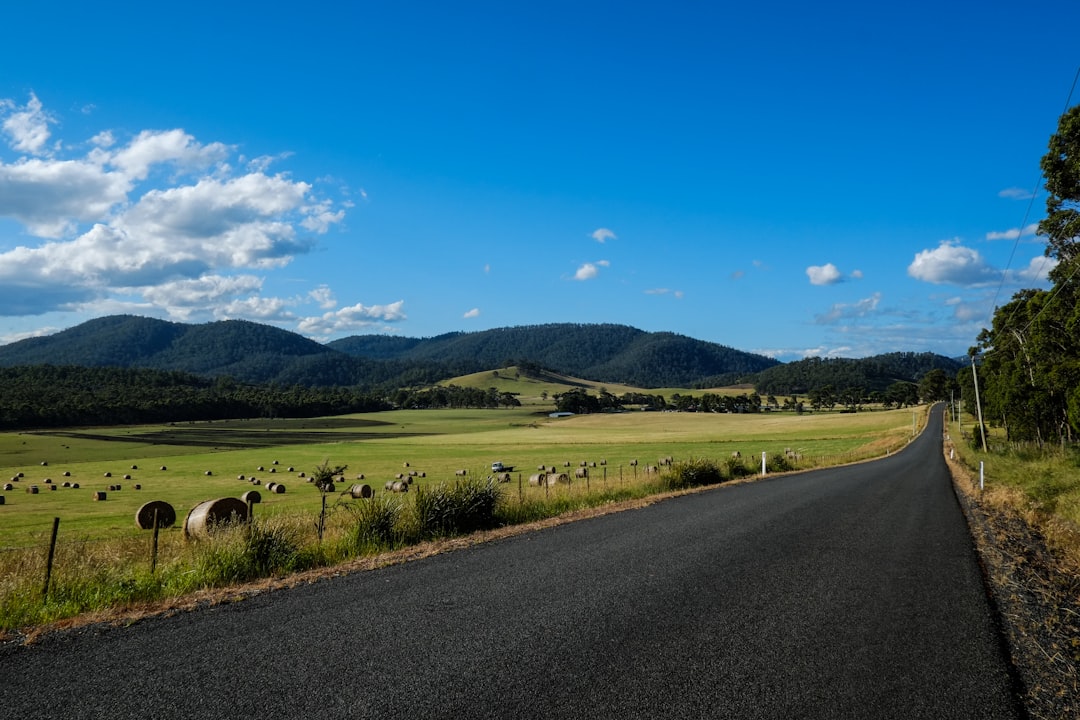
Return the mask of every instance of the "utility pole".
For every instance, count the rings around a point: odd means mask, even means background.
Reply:
[[[981,436],[982,449],[984,453],[988,452],[982,414],[980,398],[978,387],[978,380],[974,353],[972,353],[971,358],[977,410],[980,434]]]

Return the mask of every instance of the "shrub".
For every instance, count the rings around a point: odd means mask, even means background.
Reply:
[[[675,462],[666,474],[665,479],[667,486],[672,489],[680,489],[720,483],[725,479],[720,466],[713,460],[697,458],[692,458],[688,460]]]
[[[794,469],[793,465],[785,455],[780,453],[775,453],[766,459],[766,468],[768,472],[774,473],[790,471]]]
[[[443,484],[429,487],[418,487],[414,495],[414,503],[412,507],[412,530],[419,537],[462,534],[494,526],[496,509],[500,495],[499,488],[493,479],[467,479],[448,486]]]
[[[353,538],[355,552],[369,552],[393,547],[400,538],[400,533],[397,527],[401,512],[401,504],[397,499],[384,496],[380,496],[362,500],[348,507],[355,517],[356,523]]]
[[[754,471],[747,467],[740,457],[729,457],[726,462],[728,475],[732,478],[741,478],[751,475]]]

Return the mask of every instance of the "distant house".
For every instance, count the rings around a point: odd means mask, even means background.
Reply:
[[[574,415],[574,413],[565,411],[555,412],[549,414],[549,418],[556,418],[569,417]]]

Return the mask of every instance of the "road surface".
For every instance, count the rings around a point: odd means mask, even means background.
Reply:
[[[0,648],[0,717],[25,718],[550,718],[1022,718],[976,558],[941,455],[941,417],[934,412],[927,430],[903,452],[881,461],[726,487],[400,565],[123,628],[94,628],[50,636],[34,646]]]

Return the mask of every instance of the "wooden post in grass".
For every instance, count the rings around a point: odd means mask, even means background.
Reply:
[[[59,517],[54,517],[49,548],[47,562],[46,573],[43,591],[43,604],[47,599],[55,553],[55,549],[60,519]]]
[[[519,504],[523,504],[523,490],[522,475],[523,474],[519,473],[518,481],[519,487]]]
[[[154,509],[153,524],[152,552],[151,565],[151,575],[155,575],[158,552],[159,530],[159,510],[156,506]]]

